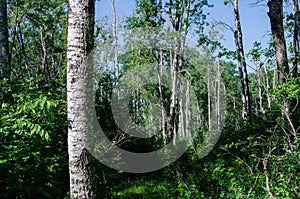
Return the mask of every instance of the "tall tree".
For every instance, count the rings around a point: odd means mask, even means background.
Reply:
[[[286,83],[289,77],[289,70],[287,54],[286,45],[286,41],[284,36],[283,15],[283,0],[270,0],[268,3],[269,10],[268,15],[270,19],[271,29],[275,45],[275,49],[276,59],[278,71],[278,84],[282,84]],[[283,126],[283,130],[285,131],[287,139],[287,144],[290,148],[292,138],[292,134],[295,134],[295,130],[293,130],[293,125],[290,116],[290,107],[288,98],[287,93],[285,93],[282,100],[282,108]]]
[[[113,21],[112,28],[113,34],[114,56],[114,73],[116,81],[117,82],[118,82],[119,76],[119,71],[118,54],[118,46],[117,29],[117,16],[115,6],[115,0],[111,0],[111,3],[113,15]]]
[[[294,25],[293,42],[293,55],[294,53],[293,62],[293,76],[296,77],[297,77],[298,69],[298,62],[299,44],[299,25],[300,27],[299,20],[300,15],[299,10],[299,5],[298,0],[293,0],[294,19]]]
[[[277,65],[279,72],[278,76],[279,84],[285,83],[287,79],[287,75],[289,74],[288,60],[287,58],[286,43],[284,35],[283,16],[283,10],[282,3],[283,5],[283,0],[271,0],[268,2],[269,10],[268,15],[270,19],[272,35],[273,35],[273,39],[275,43],[275,48]]]
[[[243,108],[243,112],[242,114],[243,118],[246,118],[251,112],[251,106],[250,97],[249,84],[246,63],[244,51],[243,42],[243,38],[241,26],[239,10],[239,2],[238,0],[234,0],[234,6],[235,26],[234,35],[238,59],[238,66],[240,79]]]
[[[7,1],[5,0],[0,0],[0,77],[2,78],[6,77],[5,78],[9,77],[9,71],[10,71],[9,67],[9,63],[8,58],[9,58],[8,41],[8,32],[7,13]]]
[[[90,84],[92,66],[84,63],[94,44],[94,24],[95,2],[94,0],[69,0],[68,32],[67,39],[67,91],[68,113],[68,141],[69,163],[70,185],[70,199],[86,199],[95,198],[95,192],[94,190],[91,157],[87,151],[88,135],[90,128],[88,119],[90,114],[88,111],[88,107],[91,99]]]
[[[186,38],[191,26],[193,26],[198,33],[202,34],[205,21],[205,15],[203,9],[204,6],[209,6],[206,0],[199,1],[189,0],[182,1],[178,0],[173,0],[165,1],[164,7],[161,0],[153,0],[149,1],[145,0],[136,0],[137,8],[135,12],[135,15],[127,19],[127,23],[126,27],[129,29],[143,27],[155,27],[160,28],[164,25],[168,26],[164,21],[169,20],[169,25],[173,35],[173,44],[172,49],[168,49],[168,53],[164,49],[160,49],[161,53],[157,52],[157,56],[159,61],[160,71],[162,71],[163,63],[167,60],[170,71],[170,75],[172,78],[170,100],[170,106],[167,109],[165,95],[165,91],[162,85],[164,81],[162,73],[159,75],[160,89],[159,89],[162,105],[169,113],[162,113],[162,124],[163,138],[169,141],[171,140],[175,141],[178,133],[190,135],[191,121],[187,118],[192,118],[191,110],[183,110],[183,106],[190,107],[190,97],[188,93],[186,96],[185,106],[182,100],[179,99],[180,95],[179,92],[185,85],[189,85],[191,83],[180,79],[180,72],[184,67],[184,56],[186,48]],[[165,114],[169,118],[164,118]],[[166,12],[166,16],[162,14]]]
[[[172,30],[176,33],[174,38],[174,42],[175,46],[171,53],[172,58],[170,62],[170,69],[172,80],[172,84],[171,97],[169,127],[169,136],[174,142],[177,135],[178,129],[178,117],[181,115],[178,112],[180,105],[178,98],[178,91],[180,90],[182,82],[179,75],[184,66],[183,60],[185,55],[186,45],[186,38],[189,31],[190,26],[193,25],[195,26],[197,33],[202,34],[204,26],[205,18],[203,7],[209,6],[208,2],[204,0],[202,1],[198,1],[188,0],[184,1],[174,0],[170,0],[166,2],[165,9],[168,15],[169,21],[171,25]],[[190,128],[190,121],[186,120],[180,124],[186,126],[185,130]],[[188,109],[184,118],[190,118],[191,116]],[[185,102],[189,103],[189,99]],[[185,106],[190,107],[189,104]],[[190,134],[189,132],[186,134]],[[189,96],[186,97],[189,98]]]

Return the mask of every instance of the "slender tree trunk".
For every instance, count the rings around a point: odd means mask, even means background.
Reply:
[[[251,113],[250,93],[248,83],[248,77],[244,52],[243,43],[243,39],[241,27],[239,11],[238,2],[238,0],[234,0],[234,5],[235,25],[235,29],[234,33],[236,48],[238,55],[238,64],[240,80],[242,92],[241,93],[242,95],[243,111],[242,115],[244,119]]]
[[[176,142],[177,126],[177,116],[178,110],[177,112],[178,102],[178,98],[177,94],[178,90],[178,77],[179,61],[178,59],[180,54],[180,50],[181,45],[179,35],[175,35],[175,46],[174,53],[172,49],[170,51],[170,56],[174,57],[170,60],[171,70],[172,83],[171,98],[170,112],[169,127],[169,135],[168,135],[170,140],[173,140],[173,144],[177,143]],[[172,10],[171,6],[173,2],[174,1],[170,0],[169,14],[169,18],[173,28],[174,32],[177,34],[179,30],[180,26],[180,20],[181,16],[182,15],[178,14],[180,8],[176,7],[175,13],[176,13],[175,17],[172,16]]]
[[[263,94],[262,90],[261,75],[261,69],[258,65],[257,70],[257,76],[258,80],[259,94],[258,92],[259,96],[259,105],[260,111],[261,113],[265,113],[263,103]]]
[[[118,83],[119,77],[119,69],[118,52],[118,46],[117,29],[117,16],[115,6],[115,0],[111,0],[111,4],[113,13],[113,22],[112,27],[114,44],[114,68],[116,83]],[[117,89],[117,94],[119,97],[119,89]]]
[[[44,74],[50,75],[49,74],[48,72],[49,72],[47,64],[47,50],[45,38],[45,34],[44,36],[45,31],[41,28],[40,33],[40,38],[41,48],[43,53],[41,63],[42,69]]]
[[[269,76],[267,68],[266,64],[267,66],[267,63],[268,59],[267,59],[264,64],[263,66],[265,74],[265,79],[266,83],[265,90],[267,96],[268,106],[269,110],[271,108],[271,104],[272,100],[270,94],[270,87]]]
[[[212,121],[211,116],[211,81],[210,77],[211,79],[210,75],[211,71],[210,58],[208,62],[207,77],[208,77],[207,84],[208,94],[207,92],[208,108],[208,129],[210,132],[212,127],[211,123],[211,119]]]
[[[183,80],[182,83],[184,83],[186,87],[185,100],[185,104],[183,104],[181,105],[186,107],[182,110],[180,114],[185,115],[183,116],[184,120],[183,122],[185,127],[184,129],[185,135],[187,138],[191,138],[191,127],[192,113],[191,109],[190,92],[190,85],[189,80]],[[190,18],[190,11],[191,1],[189,0],[185,1],[184,2],[184,7],[185,13],[183,21],[183,34],[181,44],[181,50],[180,63],[180,67],[182,67],[183,63],[182,64],[185,55],[185,51],[186,39],[188,28],[188,22]]]
[[[159,57],[158,77],[159,85],[160,102],[161,108],[161,126],[163,139],[165,144],[167,143],[166,125],[166,106],[164,90],[164,85],[163,68],[163,51],[164,50],[160,49],[158,57]]]
[[[222,118],[221,117],[221,108],[222,110],[221,103],[221,77],[221,66],[219,57],[217,57],[217,96],[216,94],[217,100],[216,106],[217,126],[217,130],[218,132],[221,131]],[[219,54],[221,50],[219,45],[218,47],[218,54]],[[220,43],[220,38],[218,38],[218,42]]]
[[[192,120],[192,115],[190,93],[191,92],[190,89],[191,86],[187,79],[186,84],[187,88],[186,95],[186,103],[185,108],[186,108],[185,112],[186,124],[186,128],[185,133],[186,131],[186,135],[188,138],[192,138],[192,125],[193,127]],[[184,114],[183,112],[182,114]]]
[[[52,30],[51,35],[51,42],[52,40],[51,49],[51,70],[50,77],[51,87],[54,82],[55,80],[55,78],[57,75],[56,65],[55,60],[55,53],[54,55],[55,51],[54,37],[54,33]],[[60,64],[57,65],[60,66]]]
[[[293,50],[293,55],[294,53],[293,62],[293,72],[292,70],[293,77],[295,77],[296,78],[298,74],[298,61],[299,43],[299,25],[300,27],[299,20],[300,15],[299,10],[299,5],[298,0],[293,0],[294,19],[294,25],[293,42],[294,47]]]
[[[267,167],[268,163],[268,158],[264,158],[263,163],[263,168],[265,176],[265,181],[266,187],[264,188],[265,190],[268,194],[270,198],[270,199],[274,199],[273,193],[271,192],[270,185],[270,180],[268,171]]]
[[[178,57],[179,47],[175,47],[175,51],[173,57],[173,59],[171,65],[172,84],[172,88],[171,92],[172,92],[171,96],[170,115],[169,133],[169,137],[172,141],[173,139],[173,143],[176,144],[177,124],[177,119],[178,113],[177,109],[178,103],[178,70],[177,72],[178,64]],[[172,50],[171,53],[173,53]]]
[[[185,112],[183,98],[180,98],[179,103],[180,110],[179,121],[179,138],[181,139],[186,135],[185,132],[186,128],[185,121],[186,123],[185,116]]]
[[[0,0],[0,78],[9,78],[10,74],[9,59],[9,51],[8,36],[8,32],[7,13],[7,0]]]
[[[293,0],[294,19],[294,24],[293,43],[293,47],[294,45],[293,52],[293,61],[292,76],[295,78],[300,77],[298,73],[298,68],[299,58],[298,60],[299,54],[299,40],[300,22],[300,18],[299,5],[298,0]],[[292,99],[291,108],[291,109],[299,112],[300,111],[299,106],[297,101],[299,101],[296,99]],[[295,118],[293,119],[298,119],[296,118]]]
[[[92,68],[92,64],[84,64],[88,55],[92,50],[94,43],[94,0],[69,0],[68,32],[67,41],[67,91],[68,113],[68,121],[69,125],[68,130],[68,141],[69,163],[70,185],[70,199],[88,199],[95,198],[95,193],[93,181],[92,166],[92,160],[91,156],[87,150],[88,142],[89,144],[88,134],[91,129],[89,123],[91,118],[88,108],[91,102],[92,96],[91,86]]]

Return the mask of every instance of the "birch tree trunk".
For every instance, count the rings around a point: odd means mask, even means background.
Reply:
[[[180,42],[180,38],[178,38],[178,35],[175,35],[175,45],[174,54],[171,48],[170,55],[170,56],[174,55],[173,56],[170,60],[171,70],[172,83],[171,98],[170,113],[169,126],[169,133],[168,131],[169,140],[173,140],[174,145],[176,142],[177,127],[176,122],[178,112],[176,108],[177,108],[178,104],[177,94],[178,88],[178,73],[179,59],[178,61],[180,50],[181,45]],[[181,16],[178,11],[180,8],[177,6],[180,5],[176,3],[175,14],[174,18],[172,14],[172,9],[173,1],[171,0],[168,2],[170,3],[169,12],[169,18],[172,25],[173,31],[177,33],[179,31],[180,25],[180,21]]]
[[[180,5],[180,1],[176,0],[169,0],[169,7],[168,14],[170,22],[175,33],[174,41],[175,45],[174,53],[170,55],[173,56],[171,63],[172,88],[171,100],[170,113],[169,132],[169,136],[173,141],[175,145],[176,135],[178,130],[177,125],[178,127],[178,114],[185,114],[184,112],[178,113],[177,109],[179,105],[178,100],[178,90],[180,90],[181,81],[179,72],[181,69],[183,64],[183,60],[185,48],[185,42],[187,34],[189,22],[190,14],[191,1],[190,0],[182,2],[181,1],[182,5]],[[182,30],[183,34],[179,34]]]
[[[159,85],[160,104],[161,106],[161,126],[163,139],[165,144],[167,144],[166,123],[166,104],[165,100],[164,85],[163,68],[163,51],[164,50],[160,49],[158,57],[159,57],[158,77]]]
[[[173,140],[173,143],[176,144],[177,128],[177,119],[178,113],[177,109],[178,103],[178,95],[177,97],[178,91],[178,70],[177,72],[178,64],[178,56],[179,46],[178,48],[176,44],[173,60],[171,62],[171,69],[172,81],[171,100],[170,111],[169,136],[170,140]],[[176,38],[175,38],[176,40],[178,39]]]
[[[251,113],[250,93],[248,83],[248,77],[244,52],[243,43],[243,39],[241,27],[239,11],[238,2],[238,0],[234,0],[234,5],[235,25],[234,37],[235,39],[236,48],[238,55],[238,65],[240,80],[242,92],[241,91],[242,97],[243,111],[242,115],[244,119]]]
[[[186,121],[186,128],[185,130],[187,138],[192,138],[192,125],[193,127],[192,118],[191,102],[190,91],[190,86],[191,86],[188,81],[187,79],[186,81],[186,85],[187,89],[186,94],[186,102],[185,109],[186,107],[185,113],[186,117],[185,115]]]
[[[261,71],[260,67],[257,67],[257,75],[258,81],[259,93],[258,91],[259,97],[259,108],[261,113],[265,113],[263,103],[263,94],[262,90],[261,75]]]
[[[217,85],[216,102],[216,107],[217,127],[217,131],[220,132],[221,130],[222,121],[221,114],[222,111],[220,110],[222,109],[221,104],[221,72],[221,66],[219,57],[217,57]],[[218,53],[220,53],[220,46],[218,46]],[[218,38],[218,42],[220,42],[220,38]]]
[[[211,78],[210,80],[211,76],[210,78],[211,68],[210,60],[209,58],[208,63],[207,68],[208,66],[207,73],[207,81],[208,95],[207,93],[208,100],[207,98],[208,102],[208,130],[211,131],[211,126],[212,128],[211,122],[212,118],[211,120],[211,99],[212,101],[211,96]]]
[[[119,75],[119,69],[118,52],[118,45],[117,28],[117,16],[115,6],[115,0],[111,0],[111,3],[113,15],[113,22],[112,26],[113,36],[114,56],[114,73],[116,82],[118,85]],[[119,87],[117,90],[117,96],[119,96]]]
[[[267,59],[264,64],[263,66],[265,74],[265,83],[266,81],[265,91],[267,96],[268,106],[269,110],[271,107],[271,103],[272,101],[270,93],[270,89],[269,74],[267,69],[267,65],[266,67],[267,63],[268,59]]]
[[[89,120],[90,113],[89,113],[88,108],[92,98],[91,85],[91,77],[92,65],[83,64],[94,45],[94,8],[95,4],[94,0],[69,0],[68,31],[67,42],[67,91],[68,113],[68,143],[69,163],[70,185],[70,199],[86,199],[95,198],[92,170],[91,157],[86,149],[88,144],[88,134],[90,129]]]
[[[5,0],[0,0],[0,78],[9,78],[10,69],[9,66],[9,61],[8,38],[8,33],[7,14],[7,1]]]

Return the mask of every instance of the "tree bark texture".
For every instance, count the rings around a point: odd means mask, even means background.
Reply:
[[[276,58],[278,73],[278,84],[282,84],[286,83],[289,76],[289,69],[287,56],[286,43],[284,35],[283,16],[283,0],[270,0],[268,3],[269,10],[268,15],[270,19],[271,29],[275,46],[275,50]],[[292,140],[292,124],[290,118],[290,105],[288,99],[287,93],[286,92],[283,97],[282,104],[283,129],[286,135],[287,143],[287,147],[290,148]]]
[[[283,17],[283,7],[282,9],[283,0],[271,0],[268,2],[269,10],[268,15],[270,19],[272,35],[273,35],[273,39],[275,43],[276,58],[278,71],[279,75],[278,78],[279,84],[285,83],[287,79],[287,74],[288,76],[289,72],[287,57],[286,44],[284,36]]]
[[[9,60],[8,33],[7,11],[7,1],[5,0],[0,0],[0,77],[3,78],[8,78],[9,76],[10,71],[9,64]]]
[[[86,148],[89,142],[88,135],[90,128],[89,113],[88,108],[92,100],[91,89],[92,65],[84,64],[88,55],[92,50],[94,42],[94,8],[95,4],[94,0],[69,0],[68,32],[67,41],[67,91],[68,113],[68,141],[69,163],[70,185],[70,199],[86,199],[95,198],[95,192],[93,189],[92,160],[90,155]]]
[[[246,118],[250,113],[251,115],[251,110],[250,93],[248,83],[249,82],[248,77],[246,64],[244,52],[243,43],[243,37],[241,27],[239,11],[238,0],[234,0],[234,8],[235,24],[235,28],[234,35],[238,59],[238,66],[240,79],[243,109],[243,113],[242,114],[243,118]]]
[[[171,64],[172,87],[171,94],[170,117],[168,127],[168,136],[170,140],[173,140],[174,145],[178,131],[178,125],[184,126],[184,123],[190,123],[185,120],[189,117],[184,116],[183,115],[181,119],[186,121],[180,121],[180,114],[185,114],[185,111],[181,112],[179,108],[180,104],[178,100],[179,95],[178,91],[181,89],[181,85],[183,82],[180,77],[180,71],[183,66],[183,61],[185,49],[185,42],[188,30],[190,14],[191,1],[190,0],[183,2],[177,1],[169,0],[169,7],[168,14],[170,22],[172,25],[173,30],[176,34],[174,39],[175,47],[174,52],[170,52],[171,57],[172,55],[170,66]],[[180,35],[178,33],[182,31],[184,33]],[[184,106],[191,106],[185,103]],[[179,132],[183,135],[185,132]],[[190,101],[186,102],[190,104]],[[183,127],[182,130],[186,130]],[[183,102],[181,105],[183,106]]]
[[[113,22],[112,26],[113,36],[114,54],[114,73],[117,84],[118,83],[119,77],[119,69],[118,52],[118,45],[117,28],[117,15],[115,7],[115,0],[111,0],[111,3],[113,15]],[[119,97],[119,89],[117,89],[118,95]]]

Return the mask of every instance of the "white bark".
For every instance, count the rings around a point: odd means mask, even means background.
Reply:
[[[191,124],[192,122],[192,115],[191,106],[190,91],[191,93],[190,89],[190,85],[191,86],[187,80],[186,82],[187,89],[186,94],[186,105],[185,109],[186,109],[185,113],[186,117],[185,115],[186,121],[186,135],[188,138],[192,138],[192,130],[191,128],[193,124]]]
[[[240,80],[241,85],[243,109],[242,117],[245,119],[251,113],[251,109],[250,96],[248,82],[248,77],[244,52],[243,43],[243,38],[240,20],[239,7],[239,2],[238,0],[234,0],[234,5],[235,25],[235,29],[234,33],[236,48],[238,56],[238,64]]]
[[[94,0],[69,0],[68,34],[67,39],[67,91],[68,113],[68,142],[69,162],[70,184],[70,199],[86,199],[95,198],[95,194],[92,189],[91,161],[87,150],[89,127],[88,123],[90,114],[88,109],[91,98],[90,82],[91,78],[92,65],[85,65],[84,62],[93,45]]]
[[[261,113],[265,113],[263,105],[263,95],[262,90],[261,75],[261,70],[258,66],[257,72],[258,84],[259,90],[259,94],[258,92],[259,96],[259,103],[260,111]]]
[[[266,87],[265,89],[267,97],[268,105],[269,110],[271,108],[271,104],[272,100],[270,94],[270,89],[269,76],[268,71],[266,65],[268,60],[266,60],[263,66],[265,74]]]
[[[117,16],[115,6],[115,0],[111,0],[111,3],[113,15],[113,22],[112,26],[113,36],[114,54],[114,69],[116,82],[118,82],[119,78],[119,71],[118,50],[118,46],[117,29]],[[117,94],[119,97],[119,89],[117,90],[118,94]]]
[[[178,92],[180,89],[181,82],[179,70],[180,71],[183,65],[182,61],[184,57],[185,46],[185,42],[188,30],[188,25],[190,14],[191,1],[189,0],[183,3],[183,8],[176,5],[173,11],[171,6],[174,2],[171,0],[168,2],[170,3],[169,8],[169,14],[168,12],[170,22],[175,33],[174,41],[175,45],[174,53],[171,51],[170,55],[174,58],[170,58],[171,62],[172,89],[171,99],[170,114],[170,126],[169,135],[172,140],[173,138],[173,143],[176,144],[176,140],[178,117],[178,113],[177,109],[179,104],[178,101]],[[183,31],[183,34],[178,34]],[[182,12],[181,15],[177,13]],[[179,114],[185,114],[184,112]]]
[[[207,81],[208,93],[208,97],[207,95],[208,99],[207,99],[208,101],[208,130],[211,131],[211,126],[212,128],[211,121],[211,87],[210,72],[211,72],[210,59],[208,63],[207,75],[208,79]]]
[[[163,52],[161,48],[159,54],[160,61],[158,71],[159,90],[160,96],[161,114],[161,126],[163,139],[165,144],[167,143],[166,125],[166,107],[165,103],[164,88],[163,68]]]
[[[220,103],[221,99],[221,66],[219,57],[217,57],[217,99],[216,108],[217,124],[217,131],[219,132],[221,129],[221,125],[222,121],[221,116],[221,111],[222,107],[221,106],[221,101]],[[218,52],[220,52],[220,47],[218,47]],[[220,43],[220,38],[219,41]]]

